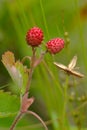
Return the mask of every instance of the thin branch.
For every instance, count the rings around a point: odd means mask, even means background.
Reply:
[[[31,114],[37,118],[42,124],[44,126],[45,130],[49,130],[48,129],[44,121],[35,113],[31,111],[27,111],[26,113]]]
[[[30,128],[28,129],[38,128],[42,127],[42,124],[40,123],[36,123],[38,124],[34,124],[29,126],[23,126],[19,128],[18,128],[16,129],[20,130],[20,128],[23,129],[25,129]],[[52,124],[54,121],[57,121],[61,124],[59,125],[62,125],[61,120],[58,118],[57,118],[53,120],[51,119],[47,121],[44,121],[47,126]]]
[[[18,122],[22,116],[23,114],[24,113],[20,112],[19,113],[16,117],[13,123],[10,128],[10,130],[14,130],[15,127]]]

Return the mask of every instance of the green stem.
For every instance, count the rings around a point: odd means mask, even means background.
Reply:
[[[67,100],[68,100],[67,97],[68,97],[67,93],[68,85],[69,77],[70,76],[66,75],[66,79],[64,87],[64,102],[63,111],[62,118],[63,126],[63,130],[65,130],[66,120],[66,112]]]

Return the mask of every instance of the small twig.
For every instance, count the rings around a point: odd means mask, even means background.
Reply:
[[[26,113],[31,114],[37,118],[42,124],[44,126],[45,130],[49,130],[48,129],[44,121],[35,113],[31,111],[27,111]]]
[[[17,130],[24,129],[29,129],[27,128],[31,129],[38,128],[42,127],[42,124],[41,123],[37,123],[29,126],[22,126],[16,129],[19,129]],[[45,126],[47,126],[52,124],[53,122],[53,120],[51,119],[43,122],[47,125]],[[57,119],[54,119],[54,121],[58,121],[60,124],[61,125],[62,125],[61,120],[59,118],[55,118]]]
[[[13,123],[10,128],[10,130],[13,130],[20,119],[24,113],[20,112],[19,113],[16,117]]]

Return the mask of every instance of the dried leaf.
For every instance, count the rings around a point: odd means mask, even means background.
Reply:
[[[6,51],[8,52],[4,52],[6,53],[2,55],[2,61],[5,66],[8,65],[12,66],[12,64],[13,66],[15,62],[15,58],[13,53],[9,51]]]

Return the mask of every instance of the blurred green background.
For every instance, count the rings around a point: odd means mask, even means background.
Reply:
[[[53,56],[49,54],[46,55],[43,62],[35,69],[32,82],[30,92],[30,96],[35,96],[35,101],[30,108],[32,110],[38,114],[44,121],[48,121],[47,124],[49,130],[62,130],[62,115],[64,103],[65,101],[63,95],[63,87],[66,78],[66,74],[62,72],[53,65],[53,61],[57,61],[63,64],[67,65],[74,55],[77,55],[78,59],[77,64],[80,68],[79,71],[83,73],[85,76],[82,80],[72,76],[69,79],[68,97],[67,108],[66,126],[66,130],[70,129],[71,130],[78,130],[87,129],[87,104],[86,106],[87,100],[87,1],[85,0],[60,0],[62,1],[54,0],[0,0],[0,60],[3,53],[8,50],[12,51],[15,55],[16,59],[21,59],[27,55],[32,55],[31,49],[26,43],[25,38],[27,30],[33,26],[37,26],[43,29],[44,33],[44,42],[42,46],[37,50],[38,56],[41,50],[45,50],[45,45],[48,40],[52,38],[59,37],[65,38],[64,34],[68,31],[68,38],[71,40],[67,47],[57,55]],[[7,102],[6,97],[2,97],[4,99],[0,98],[0,104],[5,104],[0,107],[0,130],[8,130],[16,114],[13,117],[12,112],[13,108],[11,106],[9,110],[9,102]],[[8,73],[0,61],[0,89],[6,92],[11,92],[12,95],[18,95],[17,88],[10,77]],[[44,129],[41,125],[39,121],[30,115],[26,115],[19,123],[17,129],[18,130],[30,129],[31,130],[42,130]],[[17,111],[19,107],[16,103],[16,98],[13,104],[14,108],[15,104],[18,107],[13,111]],[[3,110],[5,106],[7,111]],[[25,63],[29,66],[29,62]],[[3,117],[1,109],[4,113]],[[11,114],[7,114],[6,116],[6,112]],[[81,107],[76,110],[79,106]],[[8,97],[9,93],[7,96]],[[6,106],[5,105],[6,101]]]

